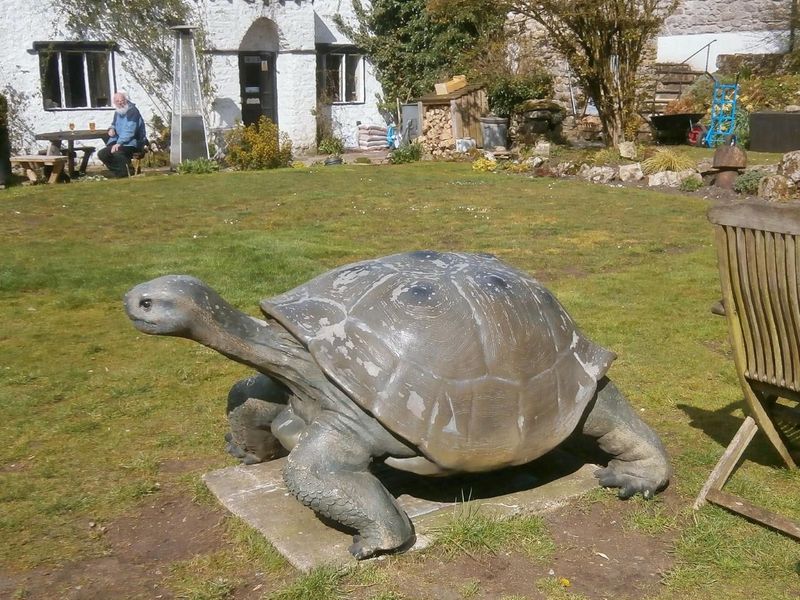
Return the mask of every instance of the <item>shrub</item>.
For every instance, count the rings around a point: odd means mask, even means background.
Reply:
[[[219,170],[219,166],[217,162],[206,158],[199,158],[197,159],[184,161],[178,166],[177,170],[179,174],[206,174],[216,172]]]
[[[749,170],[738,176],[734,183],[733,188],[736,192],[751,195],[757,194],[759,182],[767,173],[757,170]]]
[[[485,157],[481,157],[472,162],[472,169],[476,171],[483,172],[494,172],[498,167],[497,161]]]
[[[421,144],[415,142],[393,150],[389,156],[389,162],[393,164],[397,164],[415,162],[421,160],[423,152],[423,148]]]
[[[290,166],[292,159],[292,142],[285,133],[280,133],[277,125],[263,115],[257,123],[246,126],[239,124],[226,134],[227,150],[226,161],[235,168],[241,170],[255,170]]]
[[[681,191],[688,192],[692,192],[696,191],[700,189],[705,185],[701,178],[697,177],[687,177],[680,182],[679,188]]]
[[[527,100],[547,98],[552,94],[553,88],[552,77],[543,70],[523,75],[501,75],[490,81],[487,87],[487,93],[490,110],[496,115],[502,117],[507,117],[513,113],[518,106]]]
[[[318,151],[322,154],[338,155],[344,151],[344,141],[335,136],[330,135],[322,137],[318,144]]]
[[[694,168],[696,163],[688,156],[669,148],[663,148],[656,151],[653,155],[642,162],[643,171],[647,174],[651,174],[664,171],[680,171]]]

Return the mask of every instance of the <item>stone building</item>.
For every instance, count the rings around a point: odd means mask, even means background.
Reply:
[[[370,64],[334,24],[334,15],[341,14],[346,20],[354,18],[350,0],[199,0],[198,10],[207,30],[214,95],[206,116],[211,130],[229,129],[238,121],[253,122],[262,114],[272,118],[300,151],[316,146],[316,115],[320,111],[331,123],[349,147],[357,146],[357,122],[385,124],[376,106],[376,94],[381,91]],[[168,122],[169,107],[148,96],[132,75],[136,48],[125,47],[112,39],[97,39],[67,31],[59,20],[58,3],[53,0],[0,0],[0,88],[14,98],[17,121],[17,150],[34,150],[33,133],[66,129],[71,122],[80,130],[94,120],[102,130],[112,120],[111,94],[118,89],[127,91],[149,124],[156,114]]]
[[[317,115],[327,119],[349,147],[357,146],[357,124],[384,124],[375,102],[380,89],[370,64],[336,27],[333,16],[340,13],[345,20],[353,19],[352,0],[197,0],[198,13],[208,31],[212,84],[215,92],[206,115],[209,127],[216,132],[232,127],[237,121],[252,122],[262,114],[274,119],[299,151],[315,147]],[[56,0],[0,0],[0,86],[13,100],[15,150],[36,150],[33,133],[64,129],[71,123],[82,129],[92,120],[101,128],[112,120],[111,93],[124,88],[138,105],[148,123],[158,114],[167,122],[169,107],[148,96],[132,76],[137,49],[123,46],[112,39],[97,39],[64,30]],[[717,55],[728,53],[764,53],[786,51],[789,41],[789,16],[794,0],[684,0],[674,15],[668,19],[653,47],[653,61],[680,62],[701,49],[689,62],[696,70],[715,69]],[[556,76],[557,98],[567,107],[580,101],[566,61],[537,42],[537,56],[551,66]],[[713,40],[707,52],[701,48]]]
[[[717,68],[717,57],[726,54],[758,54],[781,53],[788,51],[791,36],[790,25],[792,7],[796,0],[682,0],[674,14],[667,19],[657,41],[657,61],[662,62],[682,62],[686,59],[695,70],[704,71],[708,60],[708,71],[713,73]],[[708,52],[702,48],[708,44]],[[694,57],[688,58],[697,51]]]

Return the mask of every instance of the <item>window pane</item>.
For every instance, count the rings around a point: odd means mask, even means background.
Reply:
[[[40,73],[42,85],[42,92],[44,107],[46,109],[58,108],[62,107],[62,103],[58,70],[58,53],[54,52],[43,52],[39,55],[40,67]]]
[[[86,95],[84,65],[84,52],[62,52],[62,72],[64,80],[65,104],[66,107],[85,107],[88,105]]]
[[[346,62],[345,85],[345,97],[347,102],[358,102],[362,100],[361,95],[361,91],[363,88],[361,72],[362,57],[358,55],[346,55]]]
[[[90,52],[86,54],[88,70],[90,97],[91,95],[91,101],[90,106],[95,107],[106,107],[110,105],[109,61],[109,53],[103,52]]]
[[[326,92],[329,102],[339,102],[343,101],[342,92],[340,86],[340,74],[343,56],[341,55],[328,55],[326,58],[326,71],[325,75],[326,85]]]

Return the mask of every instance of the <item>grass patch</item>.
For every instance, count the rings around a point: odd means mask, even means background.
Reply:
[[[347,597],[344,585],[349,570],[344,568],[329,566],[325,566],[314,569],[307,574],[301,576],[284,589],[267,596],[267,600],[336,600]]]
[[[544,560],[550,556],[554,550],[554,544],[541,517],[533,515],[518,516],[503,518],[489,514],[471,504],[459,504],[454,510],[451,516],[435,529],[432,547],[441,551],[449,557],[461,553],[469,554],[496,553],[502,549],[513,548],[517,549],[533,559]]]
[[[120,298],[133,284],[166,273],[189,273],[203,278],[240,309],[258,316],[258,301],[349,261],[420,248],[490,252],[539,278],[555,293],[587,335],[618,353],[610,375],[667,444],[676,474],[671,486],[688,506],[742,421],[741,394],[729,352],[724,320],[709,316],[709,307],[720,295],[706,200],[642,189],[595,186],[578,181],[505,177],[473,171],[468,163],[417,164],[367,167],[355,165],[172,177],[150,177],[76,185],[17,187],[0,192],[0,435],[5,442],[0,449],[0,566],[11,573],[104,555],[108,550],[102,536],[86,536],[86,522],[109,523],[175,484],[199,502],[212,501],[197,478],[163,471],[164,462],[194,460],[210,469],[231,464],[223,449],[226,391],[250,371],[188,341],[150,338],[136,332],[123,314]],[[629,526],[648,533],[674,527],[676,568],[666,575],[663,598],[787,598],[799,596],[796,544],[712,507],[676,523],[657,504],[637,506]],[[286,572],[251,532],[231,525],[231,549],[194,564],[175,566],[171,578],[184,593],[220,594],[243,577],[251,560],[280,580]],[[800,520],[799,475],[782,470],[768,445],[757,439],[729,485],[732,491]],[[474,532],[456,530],[447,548],[458,550],[457,542],[475,553],[516,546],[515,534],[494,523],[477,523]],[[549,535],[534,526],[526,532],[547,556]],[[613,493],[597,490],[580,502],[614,502]],[[695,160],[713,155],[713,149],[680,149]],[[367,584],[350,575],[333,589]],[[392,561],[400,582],[408,556]],[[750,163],[781,158],[748,153]]]
[[[665,506],[658,496],[649,500],[636,496],[628,501],[633,503],[633,509],[625,516],[623,525],[626,530],[635,531],[650,535],[660,535],[667,531],[677,527],[677,518],[673,515],[669,514]]]

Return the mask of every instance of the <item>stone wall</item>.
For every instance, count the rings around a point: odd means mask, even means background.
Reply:
[[[683,0],[673,15],[667,19],[662,30],[662,35],[676,35],[752,31],[773,31],[786,29],[792,0]]]

